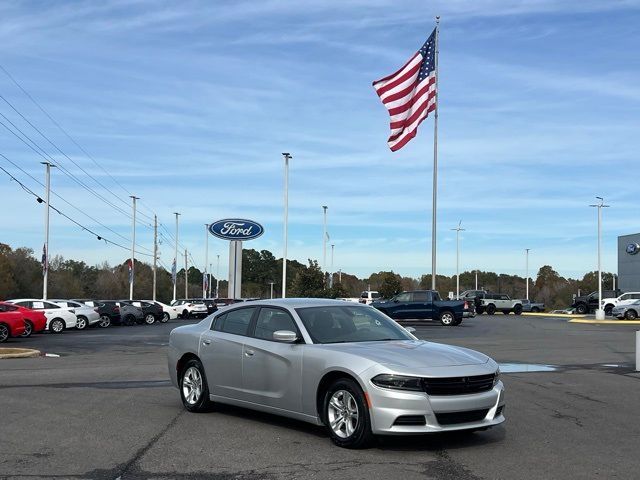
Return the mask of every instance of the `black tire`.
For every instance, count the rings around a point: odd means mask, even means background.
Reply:
[[[77,318],[76,327],[77,330],[83,330],[87,328],[88,324],[88,320],[86,317],[82,316],[78,316]]]
[[[65,323],[62,319],[58,318],[56,318],[51,321],[49,325],[49,329],[51,333],[59,334],[63,332],[64,331],[66,327]]]
[[[0,343],[6,342],[10,337],[10,331],[8,326],[4,324],[0,324]]]
[[[20,335],[20,337],[25,338],[26,338],[30,337],[33,332],[33,324],[30,320],[26,320],[24,321],[25,325],[25,331],[24,333]]]
[[[439,317],[440,323],[445,326],[451,326],[455,325],[455,320],[456,322],[455,316],[452,311],[447,310],[440,312]]]
[[[136,323],[136,319],[134,315],[127,315],[124,320],[124,324],[128,326],[134,326]]]
[[[201,413],[209,411],[212,407],[212,403],[209,398],[209,390],[204,369],[200,361],[196,359],[188,360],[180,373],[179,382],[179,389],[182,402],[187,411],[197,413]],[[201,386],[199,396],[189,401],[185,396],[185,388],[184,383],[186,378],[192,382],[197,381],[192,369],[196,370],[200,376]]]
[[[458,319],[454,321],[453,325],[456,326],[460,325],[462,323],[463,319]]]
[[[155,318],[153,314],[146,314],[144,318],[144,322],[148,325],[153,325],[151,324],[155,323]]]
[[[371,423],[368,406],[363,392],[359,385],[354,381],[346,378],[342,378],[335,381],[327,390],[324,397],[323,406],[322,417],[332,442],[339,447],[355,449],[366,448],[373,443],[374,438],[371,428]],[[352,433],[347,436],[342,436],[337,434],[331,426],[331,417],[334,422],[340,422],[334,411],[330,411],[330,402],[334,394],[339,394],[339,392],[347,392],[355,402],[357,416],[356,425]],[[347,429],[345,424],[345,435]],[[343,425],[346,423],[342,419]],[[335,410],[333,406],[331,410]]]
[[[516,304],[514,308],[514,314],[517,315],[521,315],[523,310],[523,308],[521,304]]]
[[[106,328],[110,326],[111,324],[111,318],[107,315],[102,315],[98,324],[99,327],[102,328]]]
[[[605,315],[609,316],[612,315],[612,311],[614,307],[613,305],[609,304],[604,307],[604,309]]]
[[[532,307],[531,312],[535,313],[539,313],[540,311],[541,310],[537,307]]]
[[[185,319],[189,319],[190,317],[190,313],[189,311],[185,309],[182,313],[182,318]]]
[[[159,321],[162,323],[166,323],[170,320],[170,316],[169,313],[165,312],[164,311],[162,319]]]
[[[625,313],[624,318],[627,320],[633,320],[637,319],[638,315],[638,314],[635,310],[631,309],[628,309]]]
[[[576,306],[576,313],[580,314],[584,314],[588,313],[588,309],[586,305],[582,303],[581,303]]]
[[[496,311],[496,308],[494,304],[489,304],[486,308],[486,313],[489,315],[494,315]]]

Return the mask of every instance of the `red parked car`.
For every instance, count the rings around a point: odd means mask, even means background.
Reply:
[[[25,325],[25,332],[20,336],[28,337],[33,333],[37,333],[45,330],[47,321],[44,312],[35,310],[5,302],[0,302],[0,312],[17,312],[22,314]]]
[[[22,335],[25,331],[25,324],[22,314],[16,311],[8,312],[10,311],[0,312],[0,343],[7,341],[11,337],[16,337]]]

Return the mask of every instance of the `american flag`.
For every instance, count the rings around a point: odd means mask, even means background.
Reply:
[[[172,283],[174,284],[176,283],[177,271],[176,259],[175,257],[172,264],[171,275],[172,279]]]
[[[48,259],[46,243],[44,244],[43,245],[43,249],[41,261],[42,265],[43,273],[43,275],[47,272],[48,268]]]
[[[129,283],[133,283],[133,266],[130,258],[127,263],[128,263],[128,267]]]
[[[208,273],[204,272],[203,275],[203,288],[206,292],[208,290],[209,286],[209,277]]]
[[[417,53],[401,68],[396,72],[372,83],[376,92],[389,112],[391,133],[387,143],[392,151],[397,151],[405,145],[416,135],[419,124],[426,118],[430,112],[436,110],[436,73],[435,69],[436,55],[436,40],[437,32],[435,28],[428,39]]]

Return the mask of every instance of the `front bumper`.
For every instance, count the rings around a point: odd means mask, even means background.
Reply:
[[[504,386],[500,380],[491,390],[476,394],[444,396],[430,396],[423,392],[415,392],[387,389],[371,386],[368,390],[372,428],[373,434],[394,435],[421,434],[492,427],[506,421],[503,412],[505,403],[504,398]],[[407,425],[397,420],[401,417],[410,417],[416,419],[424,418],[424,425]],[[464,417],[472,412],[484,412],[486,409],[486,415],[467,422]],[[456,414],[460,414],[461,421],[450,421]],[[445,423],[444,418],[448,419]]]

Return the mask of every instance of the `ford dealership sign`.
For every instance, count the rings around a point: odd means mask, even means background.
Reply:
[[[209,227],[209,231],[215,236],[226,240],[235,241],[241,241],[254,239],[263,234],[264,228],[258,223],[250,220],[242,219],[224,219],[212,223]]]

